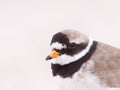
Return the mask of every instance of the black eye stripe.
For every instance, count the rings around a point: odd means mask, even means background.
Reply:
[[[52,49],[58,52],[60,52],[60,50],[58,49]]]
[[[70,55],[71,56],[81,52],[83,50],[87,47],[88,43],[87,42],[85,43],[77,44],[73,43],[69,43],[69,39],[66,34],[59,32],[55,34],[52,39],[51,44],[52,46],[52,42],[53,43],[57,42],[63,44],[61,45],[66,45],[67,47],[66,48],[58,49],[55,48],[53,49],[61,53],[61,55],[64,54]]]
[[[86,48],[88,44],[80,43],[82,44],[76,44],[74,48],[69,48],[71,49],[67,48],[65,48],[57,51],[61,53],[61,55],[64,54],[71,55],[71,56],[76,54],[80,52]]]

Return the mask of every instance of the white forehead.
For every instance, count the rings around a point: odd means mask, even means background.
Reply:
[[[55,42],[56,43],[52,43],[51,48],[52,49],[56,49],[60,50],[64,48],[68,48],[67,47],[66,45],[62,45],[61,43]]]
[[[88,37],[85,35],[75,30],[65,30],[61,32],[65,34],[66,34],[69,39],[69,42],[72,43],[80,44],[82,42],[88,42]]]

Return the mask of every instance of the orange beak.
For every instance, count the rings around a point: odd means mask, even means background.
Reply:
[[[60,53],[54,50],[53,50],[49,56],[47,56],[46,60],[51,60],[49,59],[57,58],[60,54]]]

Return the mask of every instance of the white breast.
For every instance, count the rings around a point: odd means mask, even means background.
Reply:
[[[77,75],[73,76],[73,78],[62,78],[58,76],[54,78],[58,79],[57,80],[57,82],[59,86],[59,90],[103,90],[107,87],[103,87],[94,75],[90,74],[87,74],[84,76],[81,75],[81,77],[78,73]]]
[[[58,85],[59,89],[57,90],[120,90],[120,88],[111,88],[107,87],[104,83],[99,80],[98,77],[93,74],[88,70],[84,70],[86,71],[82,70],[84,69],[84,64],[81,69],[77,72],[74,74],[72,78],[63,78],[59,76],[54,77]]]

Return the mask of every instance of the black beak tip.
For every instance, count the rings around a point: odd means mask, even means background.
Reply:
[[[48,57],[47,55],[46,60],[48,60],[52,59],[49,55]]]

